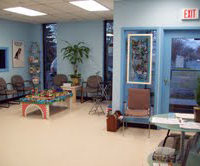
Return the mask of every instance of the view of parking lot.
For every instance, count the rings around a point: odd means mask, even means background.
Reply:
[[[195,96],[195,92],[197,85],[197,78],[200,77],[200,39],[180,39],[174,38],[172,41],[172,55],[171,70],[170,91],[170,101],[171,109],[176,108],[177,107],[173,107],[173,105],[177,105],[186,106],[192,106],[196,105]],[[172,111],[174,110],[169,110]]]

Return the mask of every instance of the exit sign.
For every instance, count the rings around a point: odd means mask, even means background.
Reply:
[[[195,8],[185,8],[187,9],[183,9],[183,13],[182,18],[184,20],[192,20],[199,19],[199,9]]]

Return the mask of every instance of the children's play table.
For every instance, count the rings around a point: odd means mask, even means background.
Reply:
[[[25,97],[21,99],[22,109],[22,115],[25,117],[29,109],[34,107],[39,109],[41,111],[43,119],[49,119],[50,113],[50,105],[57,102],[66,102],[67,106],[71,112],[71,106],[72,98],[73,94],[65,91],[63,92],[41,91],[43,92],[37,93],[39,94],[28,95]]]

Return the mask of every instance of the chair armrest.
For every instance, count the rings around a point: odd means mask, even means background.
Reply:
[[[16,84],[12,84],[14,88],[20,87],[24,87],[24,84],[22,83],[14,83]]]

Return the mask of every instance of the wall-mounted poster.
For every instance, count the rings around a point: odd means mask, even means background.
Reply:
[[[127,61],[127,83],[132,84],[151,84],[151,80],[152,62],[152,34],[128,34]]]
[[[13,39],[13,67],[24,67],[24,42],[20,41],[14,41]]]

